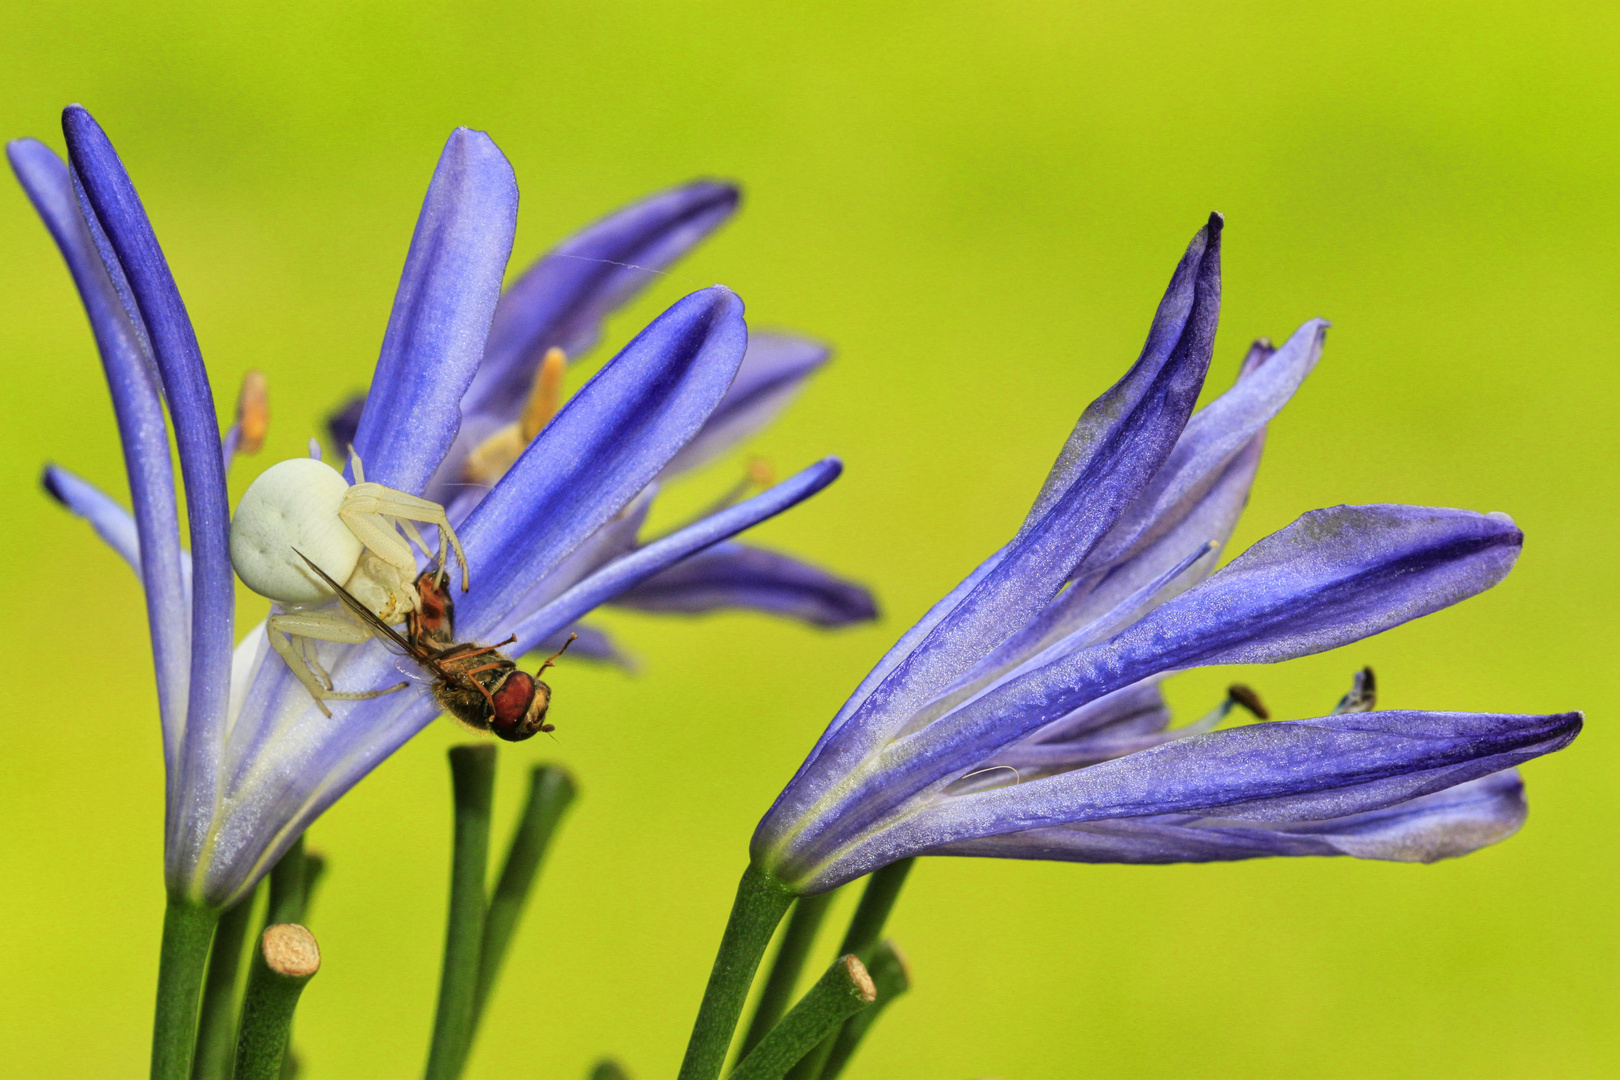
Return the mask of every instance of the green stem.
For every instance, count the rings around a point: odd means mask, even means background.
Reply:
[[[873,1003],[876,989],[861,961],[852,954],[846,954],[835,963],[766,1036],[754,1050],[745,1057],[731,1075],[730,1080],[780,1080],[795,1063],[836,1032],[845,1021]]]
[[[871,1008],[860,1011],[845,1022],[836,1037],[830,1054],[822,1067],[821,1080],[836,1080],[882,1011],[896,998],[910,989],[909,975],[904,960],[892,943],[886,941],[874,948],[869,969],[876,991],[876,1000]]]
[[[237,984],[244,944],[251,919],[255,892],[251,891],[221,914],[213,940],[203,992],[195,1053],[190,1072],[192,1080],[230,1080],[237,1019]]]
[[[307,922],[319,884],[323,879],[328,867],[326,858],[319,853],[307,852],[304,854],[303,911],[303,920]]]
[[[533,768],[528,799],[512,839],[501,874],[490,898],[484,925],[477,984],[473,1004],[473,1028],[475,1032],[551,840],[562,816],[578,793],[576,785],[566,769],[550,764]]]
[[[272,925],[302,923],[305,916],[307,892],[307,873],[304,838],[302,834],[283,854],[269,873],[269,898],[263,926],[267,928]]]
[[[796,901],[741,1046],[741,1053],[746,1056],[778,1022],[786,1011],[816,935],[835,893],[827,892],[815,896],[801,897]]]
[[[151,1062],[151,1077],[155,1080],[189,1080],[192,1058],[196,1044],[199,998],[219,910],[172,896],[167,901],[163,926]]]
[[[840,954],[852,954],[869,959],[916,858],[906,858],[886,866],[871,874],[840,948]],[[834,1049],[835,1037],[830,1037],[799,1061],[790,1074],[791,1080],[820,1080]]]
[[[742,876],[677,1080],[716,1080],[723,1065],[752,980],[775,929],[792,902],[794,893],[766,873],[751,865]]]
[[[279,1080],[296,1005],[303,989],[319,968],[319,954],[314,937],[304,927],[292,924],[279,924],[266,928],[255,951],[244,996],[235,1063],[234,1080]]]
[[[902,859],[878,870],[871,875],[841,946],[841,953],[853,953],[866,959],[868,953],[880,940],[883,929],[915,860],[915,857]]]
[[[426,1080],[455,1080],[462,1070],[469,1047],[486,909],[485,884],[497,749],[490,745],[456,746],[449,751],[454,794],[454,832],[448,924],[435,1022],[425,1074]]]
[[[616,1061],[610,1058],[604,1058],[595,1063],[590,1074],[589,1080],[629,1080],[629,1075],[623,1067]]]

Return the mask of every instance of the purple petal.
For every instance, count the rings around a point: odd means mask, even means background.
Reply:
[[[747,343],[741,300],[721,285],[685,297],[651,324],[581,389],[546,427],[458,530],[475,573],[474,588],[459,612],[471,637],[489,636],[527,590],[647,486],[700,427],[729,387]]]
[[[42,484],[50,495],[76,515],[88,521],[99,536],[140,575],[141,571],[141,557],[137,527],[133,516],[120,505],[93,485],[65,469],[49,464],[42,474]]]
[[[646,611],[693,614],[732,609],[754,610],[793,618],[819,626],[834,627],[875,619],[878,613],[870,590],[832,575],[822,569],[777,552],[732,543],[718,545],[668,568],[617,597],[615,605]]]
[[[572,359],[594,344],[605,316],[635,296],[665,268],[725,221],[736,208],[740,192],[732,184],[698,181],[638,201],[569,238],[531,266],[500,299],[481,366],[461,403],[466,415],[485,414],[501,422],[515,419],[521,412],[541,357],[550,347],[559,347]]]
[[[793,506],[823,489],[840,475],[843,465],[835,458],[825,459],[762,493],[653,542],[605,566],[553,602],[525,619],[516,629],[520,649],[528,650],[530,643],[544,640],[586,613],[693,554],[730,537]]]
[[[6,150],[14,171],[59,248],[83,302],[107,378],[122,445],[135,516],[139,572],[144,586],[167,761],[175,763],[184,715],[189,657],[189,602],[182,562],[174,484],[167,430],[157,373],[142,331],[133,324],[86,223],[67,167],[42,143],[30,139],[11,142]],[[98,522],[97,531],[111,539]]]
[[[855,840],[830,858],[798,858],[783,867],[802,876],[801,890],[820,892],[905,856],[970,839],[1073,823],[1179,814],[1285,822],[1334,818],[1374,811],[1500,771],[1567,745],[1581,729],[1581,714],[1517,715],[1394,711],[1333,716],[1311,720],[1254,724],[1184,739],[1083,769],[975,794],[939,798],[898,819],[898,824]]]
[[[1510,837],[1522,826],[1527,814],[1523,783],[1513,768],[1381,809],[1316,821],[1265,823],[1180,815],[1103,821],[1040,828],[944,845],[928,854],[1055,860],[1094,863],[1158,864],[1236,860],[1272,856],[1340,856],[1423,863],[1461,856]]]
[[[1192,416],[1171,455],[1147,487],[1076,573],[1078,577],[1111,566],[1165,533],[1196,507],[1237,457],[1291,398],[1319,360],[1328,324],[1320,319],[1307,322],[1278,350],[1208,406]]]
[[[503,154],[485,133],[458,127],[448,139],[427,192],[408,253],[374,377],[353,444],[366,466],[366,478],[411,493],[421,492],[453,441],[461,423],[460,403],[483,354],[515,230],[518,196],[514,174]]]
[[[784,334],[761,332],[751,334],[746,353],[731,387],[701,430],[664,469],[667,477],[702,466],[744,441],[771,422],[801,390],[805,380],[827,361],[832,351],[820,343]]]
[[[1145,487],[1173,449],[1196,400],[1208,366],[1219,309],[1219,257],[1221,218],[1214,214],[1188,248],[1159,307],[1143,353],[1129,373],[1084,412],[1019,533],[1002,558],[904,658],[895,663],[885,681],[866,698],[854,716],[818,746],[816,772],[825,778],[843,774],[875,748],[886,743],[916,710],[1034,616],[1050,600],[1092,548]],[[819,798],[819,791],[793,782],[780,806],[801,809]]]
[[[1504,516],[1434,508],[1377,505],[1316,510],[1258,543],[1204,583],[1156,609],[1107,642],[1066,654],[1060,644],[946,719],[908,738],[909,746],[892,748],[914,768],[924,759],[976,761],[1023,734],[1106,693],[1162,672],[1196,666],[1273,662],[1339,647],[1450,605],[1493,586],[1509,571],[1522,543],[1522,533]]]
[[[64,110],[63,127],[72,163],[91,207],[122,267],[151,340],[175,432],[187,502],[193,569],[190,680],[180,776],[170,778],[171,790],[186,793],[198,823],[211,817],[215,793],[214,773],[230,690],[235,577],[228,556],[229,513],[217,415],[196,338],[177,288],[137,194],[111,144],[93,118],[79,106]],[[181,839],[171,833],[171,861],[183,845],[201,843],[200,835]],[[181,828],[181,818],[192,816],[171,806],[170,829]]]

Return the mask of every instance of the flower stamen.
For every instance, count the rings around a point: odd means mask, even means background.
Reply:
[[[464,480],[490,486],[500,480],[560,409],[562,402],[562,390],[567,361],[564,350],[552,346],[543,358],[520,419],[498,429],[469,453],[463,469]]]

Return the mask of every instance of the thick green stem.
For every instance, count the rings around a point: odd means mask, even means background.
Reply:
[[[567,769],[553,765],[541,765],[533,768],[528,799],[515,831],[499,878],[491,895],[485,919],[478,976],[473,1007],[473,1029],[477,1027],[553,835],[565,811],[577,795],[577,788]]]
[[[203,984],[211,943],[221,911],[187,900],[170,897],[165,911],[160,960],[151,1062],[151,1077],[155,1080],[189,1080],[192,1059],[196,1043],[200,991]]]
[[[623,1067],[616,1061],[610,1058],[604,1058],[595,1063],[590,1074],[589,1080],[629,1080],[629,1075]]]
[[[284,1056],[298,999],[303,989],[319,968],[319,952],[314,938],[302,925],[274,925],[265,930],[254,953],[244,996],[235,1063],[235,1080],[280,1080]]]
[[[840,954],[854,954],[866,961],[881,937],[882,931],[914,862],[915,858],[906,858],[883,867],[871,875],[840,948]],[[790,1074],[791,1080],[820,1080],[834,1049],[835,1037],[829,1037],[798,1063]]]
[[[747,1055],[779,1021],[787,1009],[817,932],[836,891],[797,899],[741,1045],[741,1053]]]
[[[751,982],[775,929],[794,898],[790,889],[752,865],[743,873],[679,1074],[679,1080],[716,1080],[723,1065]]]
[[[252,913],[255,892],[251,891],[221,914],[211,948],[199,1019],[195,1054],[191,1068],[191,1080],[230,1080],[234,1057],[237,1016],[237,986],[240,963]]]
[[[454,839],[448,924],[435,1022],[425,1074],[426,1080],[454,1080],[461,1072],[470,1044],[481,947],[487,906],[485,884],[497,749],[491,745],[457,746],[449,751],[453,782],[454,806]]]
[[[873,950],[871,963],[868,969],[876,990],[876,999],[872,1007],[860,1011],[845,1022],[835,1038],[831,1051],[821,1070],[820,1080],[836,1080],[880,1014],[892,1001],[910,989],[909,974],[902,956],[892,943],[884,941]]]
[[[794,1064],[836,1032],[845,1021],[875,1001],[875,986],[860,960],[852,954],[841,956],[731,1074],[730,1080],[780,1080]]]

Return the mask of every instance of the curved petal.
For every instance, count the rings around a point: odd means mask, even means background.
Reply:
[[[742,301],[721,285],[685,297],[652,323],[580,390],[531,444],[458,530],[472,566],[478,569],[472,591],[459,613],[472,637],[488,636],[532,585],[653,481],[671,457],[694,435],[728,388],[747,344]]]
[[[215,797],[215,776],[230,690],[235,577],[228,556],[229,512],[217,415],[196,338],[177,288],[137,194],[114,149],[95,120],[81,107],[69,106],[62,119],[71,160],[91,207],[122,267],[150,338],[175,432],[186,495],[193,565],[191,660],[185,728],[180,740],[180,773],[169,777],[171,796],[186,798],[189,808],[169,804],[170,868],[186,864],[180,849],[202,842],[196,831],[210,817]],[[183,887],[171,877],[171,888]]]
[[[1427,863],[1460,856],[1504,840],[1518,831],[1527,816],[1524,785],[1514,768],[1381,809],[1316,821],[1269,823],[1175,816],[1113,820],[1047,827],[953,843],[930,850],[928,854],[1053,860],[1092,863],[1159,864],[1237,860],[1277,856],[1353,856],[1358,858]]]
[[[540,359],[549,348],[559,347],[572,359],[596,341],[603,318],[645,288],[660,272],[730,217],[737,205],[740,193],[734,185],[706,180],[693,182],[640,200],[567,239],[528,268],[499,300],[482,363],[460,406],[467,415],[480,414],[504,422],[518,418]]]
[[[189,677],[189,601],[182,564],[175,491],[167,428],[155,365],[141,329],[135,325],[84,218],[68,168],[50,149],[37,140],[25,139],[8,143],[7,155],[16,175],[59,248],[84,305],[107,378],[119,431],[136,523],[137,566],[144,586],[167,763],[176,763]]]
[[[427,192],[408,253],[373,380],[353,444],[367,467],[367,479],[415,494],[422,491],[452,443],[461,423],[460,403],[483,354],[515,232],[518,197],[515,175],[505,157],[485,133],[458,127],[448,139]]]
[[[40,479],[47,493],[76,515],[88,521],[99,536],[141,576],[141,557],[137,527],[133,516],[114,500],[87,481],[58,466],[48,464]]]
[[[837,458],[827,458],[756,496],[703,519],[615,560],[524,620],[517,626],[518,649],[525,650],[626,590],[699,551],[728,538],[795,505],[822,490],[839,476],[843,466]]]
[[[1569,744],[1581,729],[1581,714],[1521,715],[1389,711],[1250,725],[1187,738],[1072,772],[974,794],[939,799],[799,871],[809,891],[822,891],[904,856],[970,839],[1071,823],[1180,814],[1279,822],[1320,820],[1376,811],[1506,769]]]
[[[621,594],[613,601],[614,605],[645,611],[692,614],[732,609],[752,610],[790,617],[819,626],[836,627],[877,618],[876,602],[869,590],[784,554],[735,543],[724,543],[682,561]]]
[[[797,395],[806,379],[828,361],[832,351],[821,343],[786,334],[767,332],[751,333],[745,356],[727,393],[698,434],[672,459],[663,472],[666,477],[698,468],[730,450],[770,423]]]

